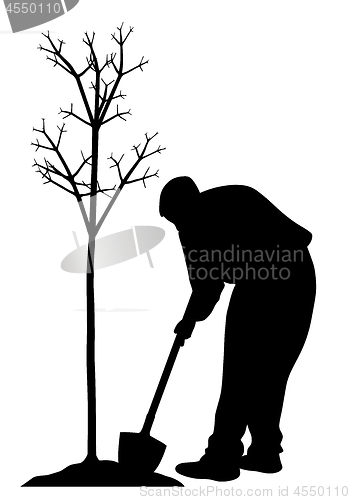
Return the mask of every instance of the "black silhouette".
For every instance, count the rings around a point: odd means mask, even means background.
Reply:
[[[150,136],[146,134],[144,144],[136,145],[132,148],[136,154],[136,159],[125,175],[122,174],[121,161],[124,155],[117,161],[111,153],[112,167],[117,167],[119,183],[109,188],[101,188],[98,175],[99,141],[101,128],[109,122],[117,118],[125,121],[131,110],[121,112],[117,104],[115,114],[107,115],[114,100],[123,100],[126,96],[119,90],[121,79],[138,69],[143,70],[144,65],[148,63],[143,57],[137,65],[126,70],[124,66],[124,45],[134,28],[123,34],[123,24],[111,38],[117,45],[118,52],[108,54],[102,64],[99,63],[94,47],[95,34],[89,36],[86,32],[83,41],[88,50],[87,64],[83,70],[78,72],[63,54],[63,41],[54,42],[49,33],[43,34],[48,43],[48,47],[39,45],[39,49],[47,53],[47,58],[71,76],[76,83],[87,115],[82,117],[73,110],[73,104],[66,110],[60,109],[65,118],[73,117],[91,131],[91,153],[86,157],[81,151],[82,163],[73,169],[64,157],[60,148],[63,135],[66,131],[64,122],[59,128],[59,135],[56,141],[49,135],[43,118],[41,129],[33,129],[44,137],[46,144],[40,143],[38,139],[33,144],[37,150],[42,149],[55,156],[59,166],[46,157],[39,163],[35,160],[34,165],[44,180],[44,184],[54,184],[75,197],[82,215],[88,235],[88,253],[86,261],[86,274],[87,346],[86,355],[87,377],[88,418],[87,457],[81,464],[75,464],[55,474],[32,479],[24,486],[97,486],[180,485],[177,481],[146,470],[125,468],[115,462],[101,461],[97,458],[96,448],[95,337],[95,310],[94,279],[95,245],[96,237],[113,205],[126,185],[142,181],[146,188],[145,180],[157,176],[159,172],[149,173],[149,167],[142,177],[136,178],[132,175],[144,159],[165,149],[160,147],[149,151],[149,145],[157,134]],[[100,193],[111,197],[100,218],[97,217],[97,197]],[[92,74],[91,90],[92,99],[89,99],[83,84],[83,76]],[[108,69],[112,70],[114,78],[110,81],[106,80]],[[89,201],[89,215],[83,202],[85,196]],[[89,181],[84,180],[83,175],[88,169]]]
[[[160,198],[160,213],[177,227],[184,252],[192,291],[184,316],[174,331],[184,339],[190,337],[197,321],[206,320],[219,299],[225,283],[235,283],[227,314],[225,334],[224,361],[221,394],[216,412],[214,429],[203,457],[197,462],[179,464],[176,470],[183,475],[196,478],[206,478],[223,481],[238,478],[240,468],[269,473],[278,472],[282,467],[280,459],[282,435],[279,424],[288,377],[302,349],[309,330],[315,298],[316,282],[313,264],[307,248],[312,238],[311,233],[292,221],[256,190],[245,186],[224,186],[201,192],[189,176],[172,179],[164,188]],[[247,455],[242,457],[244,447],[241,440],[248,426],[252,439]]]

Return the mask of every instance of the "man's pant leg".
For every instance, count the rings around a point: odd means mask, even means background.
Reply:
[[[248,452],[277,454],[284,450],[281,448],[282,434],[280,428],[280,421],[287,383],[291,372],[301,352],[307,337],[311,321],[316,291],[316,284],[314,270],[311,258],[306,250],[304,263],[293,266],[290,279],[284,281],[280,280],[266,284],[264,293],[268,298],[267,302],[262,301],[263,308],[258,308],[258,315],[261,319],[260,326],[256,324],[256,331],[260,333],[255,338],[253,354],[250,361],[256,374],[252,389],[249,407],[248,427],[252,437],[252,443]]]
[[[292,266],[290,280],[278,280],[239,282],[233,290],[228,310],[226,322],[223,375],[221,394],[216,414],[214,431],[209,440],[208,451],[221,449],[235,457],[241,455],[243,451],[241,440],[247,425],[252,435],[252,445],[251,450],[256,449],[280,453],[282,436],[279,426],[286,386],[289,375],[301,351],[307,336],[312,316],[316,287],[314,268],[310,257],[306,249],[304,262]]]
[[[236,285],[232,293],[226,317],[224,351],[224,357],[221,392],[215,416],[215,422],[213,434],[210,438],[206,453],[212,453],[217,456],[230,457],[236,461],[243,453],[244,447],[241,441],[246,429],[248,421],[247,404],[251,381],[250,376],[244,374],[246,343],[247,337],[245,333],[249,327],[247,323],[249,290],[245,283]]]

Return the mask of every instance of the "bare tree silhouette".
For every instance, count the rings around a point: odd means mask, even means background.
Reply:
[[[46,47],[40,44],[38,49],[47,53],[47,59],[70,75],[76,82],[86,113],[85,117],[76,114],[72,103],[68,109],[60,109],[59,113],[66,119],[72,117],[91,129],[91,140],[90,155],[85,155],[81,150],[82,162],[73,168],[64,157],[60,149],[63,135],[66,131],[65,122],[58,129],[58,137],[54,139],[48,132],[44,118],[41,128],[33,128],[44,140],[31,143],[37,149],[55,156],[56,160],[49,160],[45,155],[41,161],[35,160],[33,165],[44,180],[44,184],[53,184],[76,198],[88,234],[88,249],[86,275],[87,342],[86,353],[88,415],[87,455],[85,461],[91,464],[98,462],[96,451],[96,428],[95,317],[94,266],[96,237],[110,211],[123,189],[128,185],[141,181],[146,188],[146,180],[158,176],[158,171],[149,174],[149,167],[139,178],[133,175],[143,160],[157,153],[161,153],[165,148],[159,146],[153,149],[149,146],[158,133],[151,135],[146,134],[143,142],[132,147],[136,157],[133,164],[123,173],[121,165],[123,154],[118,161],[112,154],[108,158],[111,162],[110,168],[116,168],[118,180],[114,186],[102,188],[98,179],[99,169],[99,139],[102,127],[111,121],[118,118],[125,121],[127,116],[131,115],[131,110],[122,111],[117,104],[115,113],[108,115],[112,104],[116,99],[121,101],[127,96],[119,90],[122,79],[127,75],[143,68],[149,62],[142,57],[139,63],[126,70],[124,66],[124,46],[133,30],[131,26],[125,35],[122,24],[112,36],[118,51],[107,54],[102,64],[99,63],[94,47],[95,33],[90,36],[86,32],[83,41],[89,51],[83,71],[76,70],[63,53],[64,40],[54,42],[49,33],[43,33],[47,43]],[[98,220],[97,213],[97,194],[103,194],[110,197],[109,203]],[[88,94],[83,83],[83,77],[91,72],[94,76],[90,88],[91,98]],[[112,71],[115,78],[108,82],[102,77],[107,73]],[[90,177],[89,182],[82,181],[82,175],[89,169]],[[88,199],[88,208],[84,206],[83,197]]]

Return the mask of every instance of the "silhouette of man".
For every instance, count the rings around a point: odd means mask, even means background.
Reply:
[[[192,478],[204,478],[224,481],[236,479],[240,473],[240,468],[268,473],[278,472],[282,467],[280,459],[282,435],[279,425],[288,377],[302,349],[308,333],[314,305],[316,286],[314,267],[307,248],[312,238],[310,233],[287,217],[259,192],[247,186],[236,185],[219,187],[201,192],[190,177],[178,177],[165,184],[160,197],[160,214],[176,226],[185,256],[192,292],[183,317],[174,330],[185,339],[190,337],[197,321],[203,321],[210,315],[226,283],[235,283],[226,318],[223,371],[221,392],[216,412],[214,429],[204,455],[199,461],[179,464],[176,469],[179,473]],[[241,440],[248,425],[252,440],[246,456],[242,456],[244,448]]]

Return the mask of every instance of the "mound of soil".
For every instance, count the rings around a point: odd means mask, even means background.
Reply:
[[[154,487],[159,486],[183,486],[183,484],[172,478],[153,472],[137,472],[128,470],[117,462],[105,460],[89,462],[86,460],[80,463],[71,465],[61,471],[51,474],[43,476],[36,476],[23,485],[25,487],[131,487],[150,486]]]

